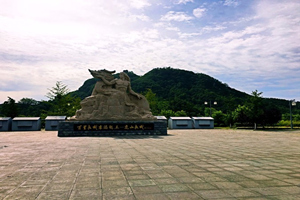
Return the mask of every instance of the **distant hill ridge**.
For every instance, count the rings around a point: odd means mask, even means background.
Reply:
[[[184,110],[190,113],[203,110],[205,106],[203,102],[207,101],[218,102],[214,106],[217,110],[221,110],[226,113],[226,112],[234,110],[238,105],[244,103],[250,95],[232,88],[216,79],[205,74],[184,70],[167,67],[168,68],[157,68],[153,69],[142,76],[138,76],[133,72],[126,70],[123,71],[128,74],[131,79],[131,86],[134,91],[140,93],[144,93],[150,88],[160,101],[169,101],[172,110]],[[82,99],[91,95],[94,86],[97,81],[94,77],[85,81],[83,85],[71,94],[77,96]],[[287,101],[278,99],[265,99],[278,107],[283,112],[288,112]]]

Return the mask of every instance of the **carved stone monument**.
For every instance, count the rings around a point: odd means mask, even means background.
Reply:
[[[140,94],[135,93],[131,88],[130,78],[126,73],[122,72],[119,74],[119,78],[114,79],[113,73],[116,71],[98,70],[89,70],[93,77],[99,79],[96,84],[93,90],[92,95],[86,98],[80,103],[82,108],[76,112],[76,115],[70,119],[75,120],[105,120],[110,121],[121,120],[125,121],[136,120],[142,121],[149,120],[154,120],[156,119],[152,114],[148,103],[145,97]]]
[[[119,78],[114,78],[115,71],[109,71],[104,69],[102,70],[89,70],[93,77],[98,80],[90,96],[81,101],[81,109],[77,111],[75,115],[68,121],[64,122],[60,122],[58,136],[99,136],[122,135],[167,135],[167,126],[165,122],[158,121],[151,113],[148,101],[144,96],[133,91],[131,87],[130,77],[124,72],[119,73]]]

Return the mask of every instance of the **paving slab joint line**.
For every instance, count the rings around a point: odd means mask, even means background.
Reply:
[[[72,188],[71,189],[68,195],[68,198],[69,200],[73,191],[79,175],[81,172],[86,160],[86,155],[82,163],[80,168],[76,174],[75,179],[73,182]]]
[[[36,172],[34,173],[26,179],[23,183],[19,184],[16,188],[7,193],[7,195],[3,198],[7,198],[5,197],[9,196],[9,194],[13,193],[13,192],[21,187],[27,180],[33,176]],[[36,198],[38,197],[43,190],[52,179],[53,181],[53,179],[55,176],[49,181],[48,181],[42,189],[40,193],[38,194]],[[28,163],[22,168],[24,168],[29,165]],[[10,175],[11,176],[15,175],[14,174],[14,173]],[[42,169],[37,170],[39,171]],[[7,147],[6,145],[5,147]]]
[[[41,190],[37,196],[36,199],[37,199],[44,190],[49,184],[49,183],[53,181],[53,180],[57,175],[58,173],[59,175],[60,170],[65,164],[67,161],[65,161],[60,167],[57,171],[57,173],[52,177],[53,178],[49,180]],[[73,186],[70,193],[69,192],[68,199],[70,199],[71,192],[73,191],[75,181],[77,180],[77,177],[80,172],[78,172],[76,175],[76,177],[74,181]],[[82,164],[81,167],[79,171],[80,171],[81,171],[82,167]]]
[[[100,189],[103,190],[103,176],[102,163],[101,165],[102,161],[101,156],[100,157],[100,164],[99,162],[100,168]]]
[[[125,174],[124,173],[123,169],[121,168],[122,173],[126,180],[128,184],[133,195],[136,200],[137,198],[134,193],[132,187],[131,187],[127,178]],[[121,165],[120,161],[118,159],[118,164]],[[115,157],[116,157],[114,150],[113,152]],[[123,139],[123,141],[124,141],[124,140]],[[113,150],[113,149],[112,148],[112,150]]]
[[[41,190],[36,197],[36,199],[37,199],[47,186],[57,175],[58,174],[60,169],[61,169],[64,164],[64,162],[60,167],[58,171],[57,169],[57,173],[52,177],[53,178],[48,181],[47,182]]]

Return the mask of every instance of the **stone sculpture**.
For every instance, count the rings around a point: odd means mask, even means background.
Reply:
[[[130,77],[126,73],[122,72],[119,74],[119,78],[115,79],[113,75],[116,71],[109,71],[104,69],[102,70],[89,70],[93,77],[99,79],[96,84],[92,92],[92,95],[88,97],[81,101],[81,109],[77,111],[75,116],[70,119],[73,120],[85,120],[108,121],[132,121],[139,120],[137,121],[157,120],[152,114],[150,110],[149,103],[143,95],[136,93],[131,89]]]

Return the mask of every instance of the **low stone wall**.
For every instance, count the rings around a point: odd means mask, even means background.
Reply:
[[[58,133],[58,137],[66,137],[87,136],[113,136],[136,135],[167,135],[167,125],[166,121],[162,121],[158,120],[159,121],[65,121],[59,122]]]

